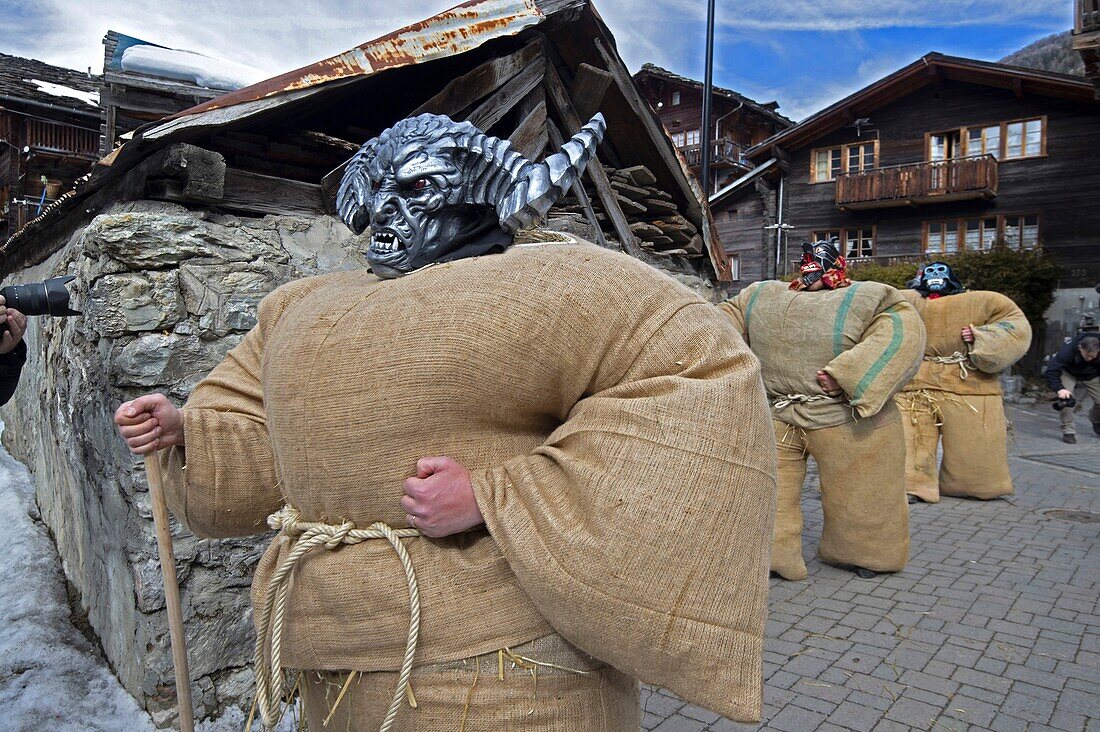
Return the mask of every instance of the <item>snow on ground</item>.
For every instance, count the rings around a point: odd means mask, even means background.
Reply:
[[[155,729],[151,719],[121,685],[86,637],[73,625],[58,554],[39,515],[34,499],[33,479],[25,467],[0,447],[0,513],[9,523],[0,533],[0,658],[0,728],[7,732],[119,732],[151,732]],[[196,723],[197,732],[241,732],[247,713],[232,707],[216,720]],[[289,712],[279,730],[293,729]]]
[[[0,513],[8,522],[0,537],[0,630],[0,704],[4,717],[4,728],[15,731],[154,730],[149,717],[138,706],[134,698],[124,690],[86,638],[72,625],[59,558],[35,507],[33,481],[26,468],[0,448]]]
[[[32,83],[38,87],[41,92],[54,96],[73,99],[77,99],[87,104],[98,108],[99,104],[99,91],[83,91],[51,82],[44,81],[36,79],[25,79],[23,80]]]

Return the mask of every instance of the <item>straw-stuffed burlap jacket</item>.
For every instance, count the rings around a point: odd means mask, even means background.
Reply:
[[[756,719],[761,705],[761,649],[767,597],[768,550],[775,496],[775,448],[757,361],[719,310],[634,258],[582,244],[514,247],[505,253],[430,267],[397,280],[380,281],[367,272],[344,272],[296,281],[269,295],[260,306],[259,323],[193,393],[184,410],[186,447],[163,454],[171,509],[199,535],[221,537],[263,532],[266,516],[288,501],[309,521],[406,524],[399,499],[419,457],[446,454],[469,468],[488,530],[439,539],[405,540],[419,579],[422,615],[417,664],[466,658],[557,632],[582,649],[632,676],[670,688],[689,700],[736,719]],[[309,669],[396,670],[405,649],[409,610],[403,570],[385,540],[308,553],[293,575],[283,641],[284,665]],[[288,545],[281,534],[265,554],[254,581],[254,602]]]
[[[779,280],[754,283],[720,306],[762,362],[766,392],[774,400],[786,397],[812,397],[824,394],[816,379],[818,369],[828,372],[847,394],[847,401],[806,400],[772,408],[775,419],[806,429],[821,429],[836,426],[878,413],[917,370],[926,339],[920,317],[895,288],[877,282],[856,282],[838,290],[795,291]]]
[[[1012,365],[1026,354],[1031,342],[1032,330],[1024,314],[1009,297],[993,291],[971,291],[930,299],[923,297],[916,290],[903,290],[903,295],[916,309],[924,323],[928,335],[925,357],[949,357],[957,353],[968,357],[966,377],[958,364],[923,361],[917,374],[905,387],[906,392],[924,389],[939,390],[966,395],[998,395],[1002,393],[999,375],[1002,370]],[[974,344],[966,344],[961,337],[962,329],[973,326]]]

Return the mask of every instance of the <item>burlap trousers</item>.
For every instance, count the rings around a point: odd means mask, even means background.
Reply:
[[[417,708],[402,704],[393,732],[572,732],[638,732],[641,724],[638,682],[576,650],[555,634],[509,650],[515,656],[536,660],[545,665],[523,668],[508,656],[495,652],[456,662],[415,668],[411,680]],[[396,687],[398,673],[382,672],[356,675],[326,726],[322,726],[349,675],[345,672],[304,671],[301,677],[302,698],[309,732],[378,732]]]
[[[1001,395],[959,395],[934,389],[899,393],[895,398],[905,417],[904,422],[906,445],[906,491],[925,502],[936,503],[942,495],[989,499],[1014,493],[1007,460],[1007,423]],[[942,436],[943,451],[942,462],[937,469],[937,447]]]
[[[1059,412],[1062,434],[1076,434],[1075,421],[1076,412],[1083,409],[1086,395],[1091,397],[1092,405],[1088,412],[1088,418],[1094,425],[1100,422],[1100,376],[1087,380],[1081,380],[1063,371],[1060,378],[1063,387],[1072,393],[1077,400],[1077,407],[1068,409],[1063,409]]]
[[[908,511],[904,490],[904,435],[899,414],[893,403],[889,403],[877,415],[831,428],[804,430],[776,420],[774,424],[778,451],[778,501],[772,548],[771,569],[786,579],[797,580],[807,577],[801,542],[803,522],[800,499],[807,468],[807,456],[814,456],[819,471],[824,522],[817,553],[822,561],[832,564],[851,565],[882,572],[898,571],[905,566],[909,550]]]

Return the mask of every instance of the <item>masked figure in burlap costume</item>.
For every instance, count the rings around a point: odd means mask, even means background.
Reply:
[[[924,266],[913,289],[902,291],[922,317],[928,335],[927,345],[919,372],[895,398],[904,415],[907,454],[906,485],[911,501],[938,502],[940,494],[989,499],[1014,492],[1007,462],[1007,422],[1003,408],[1000,372],[1018,361],[1030,347],[1031,329],[1024,314],[1008,297],[993,291],[966,291],[947,263],[933,262]],[[937,449],[942,435],[942,465],[937,466]]]
[[[756,282],[722,305],[761,362],[765,386],[771,403],[779,461],[779,492],[770,568],[784,578],[797,581],[808,576],[801,545],[802,519],[800,496],[807,468],[807,456],[813,456],[819,469],[824,522],[817,555],[825,562],[854,568],[863,576],[901,570],[908,559],[908,515],[904,491],[904,448],[901,418],[891,398],[917,369],[924,344],[924,331],[918,315],[895,288],[874,282],[851,282],[834,241],[805,244],[800,276],[788,286],[779,281]]]
[[[544,163],[529,162],[502,141],[445,117],[425,115],[402,121],[365,144],[348,165],[337,199],[339,214],[357,233],[370,229],[369,271],[337,272],[279,287],[260,304],[258,324],[177,410],[157,395],[122,404],[115,420],[136,451],[161,449],[170,508],[201,536],[226,537],[280,530],[258,567],[254,583],[259,709],[266,725],[277,722],[283,694],[298,686],[310,728],[369,730],[638,730],[640,677],[733,719],[754,720],[761,710],[761,655],[767,591],[766,556],[775,498],[775,460],[758,362],[722,314],[690,291],[633,258],[547,232],[526,236],[541,243],[514,244],[515,236],[575,182],[604,133],[600,114]]]

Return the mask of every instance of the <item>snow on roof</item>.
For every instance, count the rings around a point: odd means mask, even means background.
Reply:
[[[43,93],[53,96],[77,99],[97,108],[99,107],[99,93],[96,91],[84,91],[72,88],[64,85],[32,78],[23,80],[34,85]]]
[[[188,51],[178,50],[143,44],[127,47],[121,57],[121,68],[125,71],[168,78],[192,83],[204,87],[222,90],[232,90],[251,85],[268,77],[267,73],[243,64],[217,59]]]

